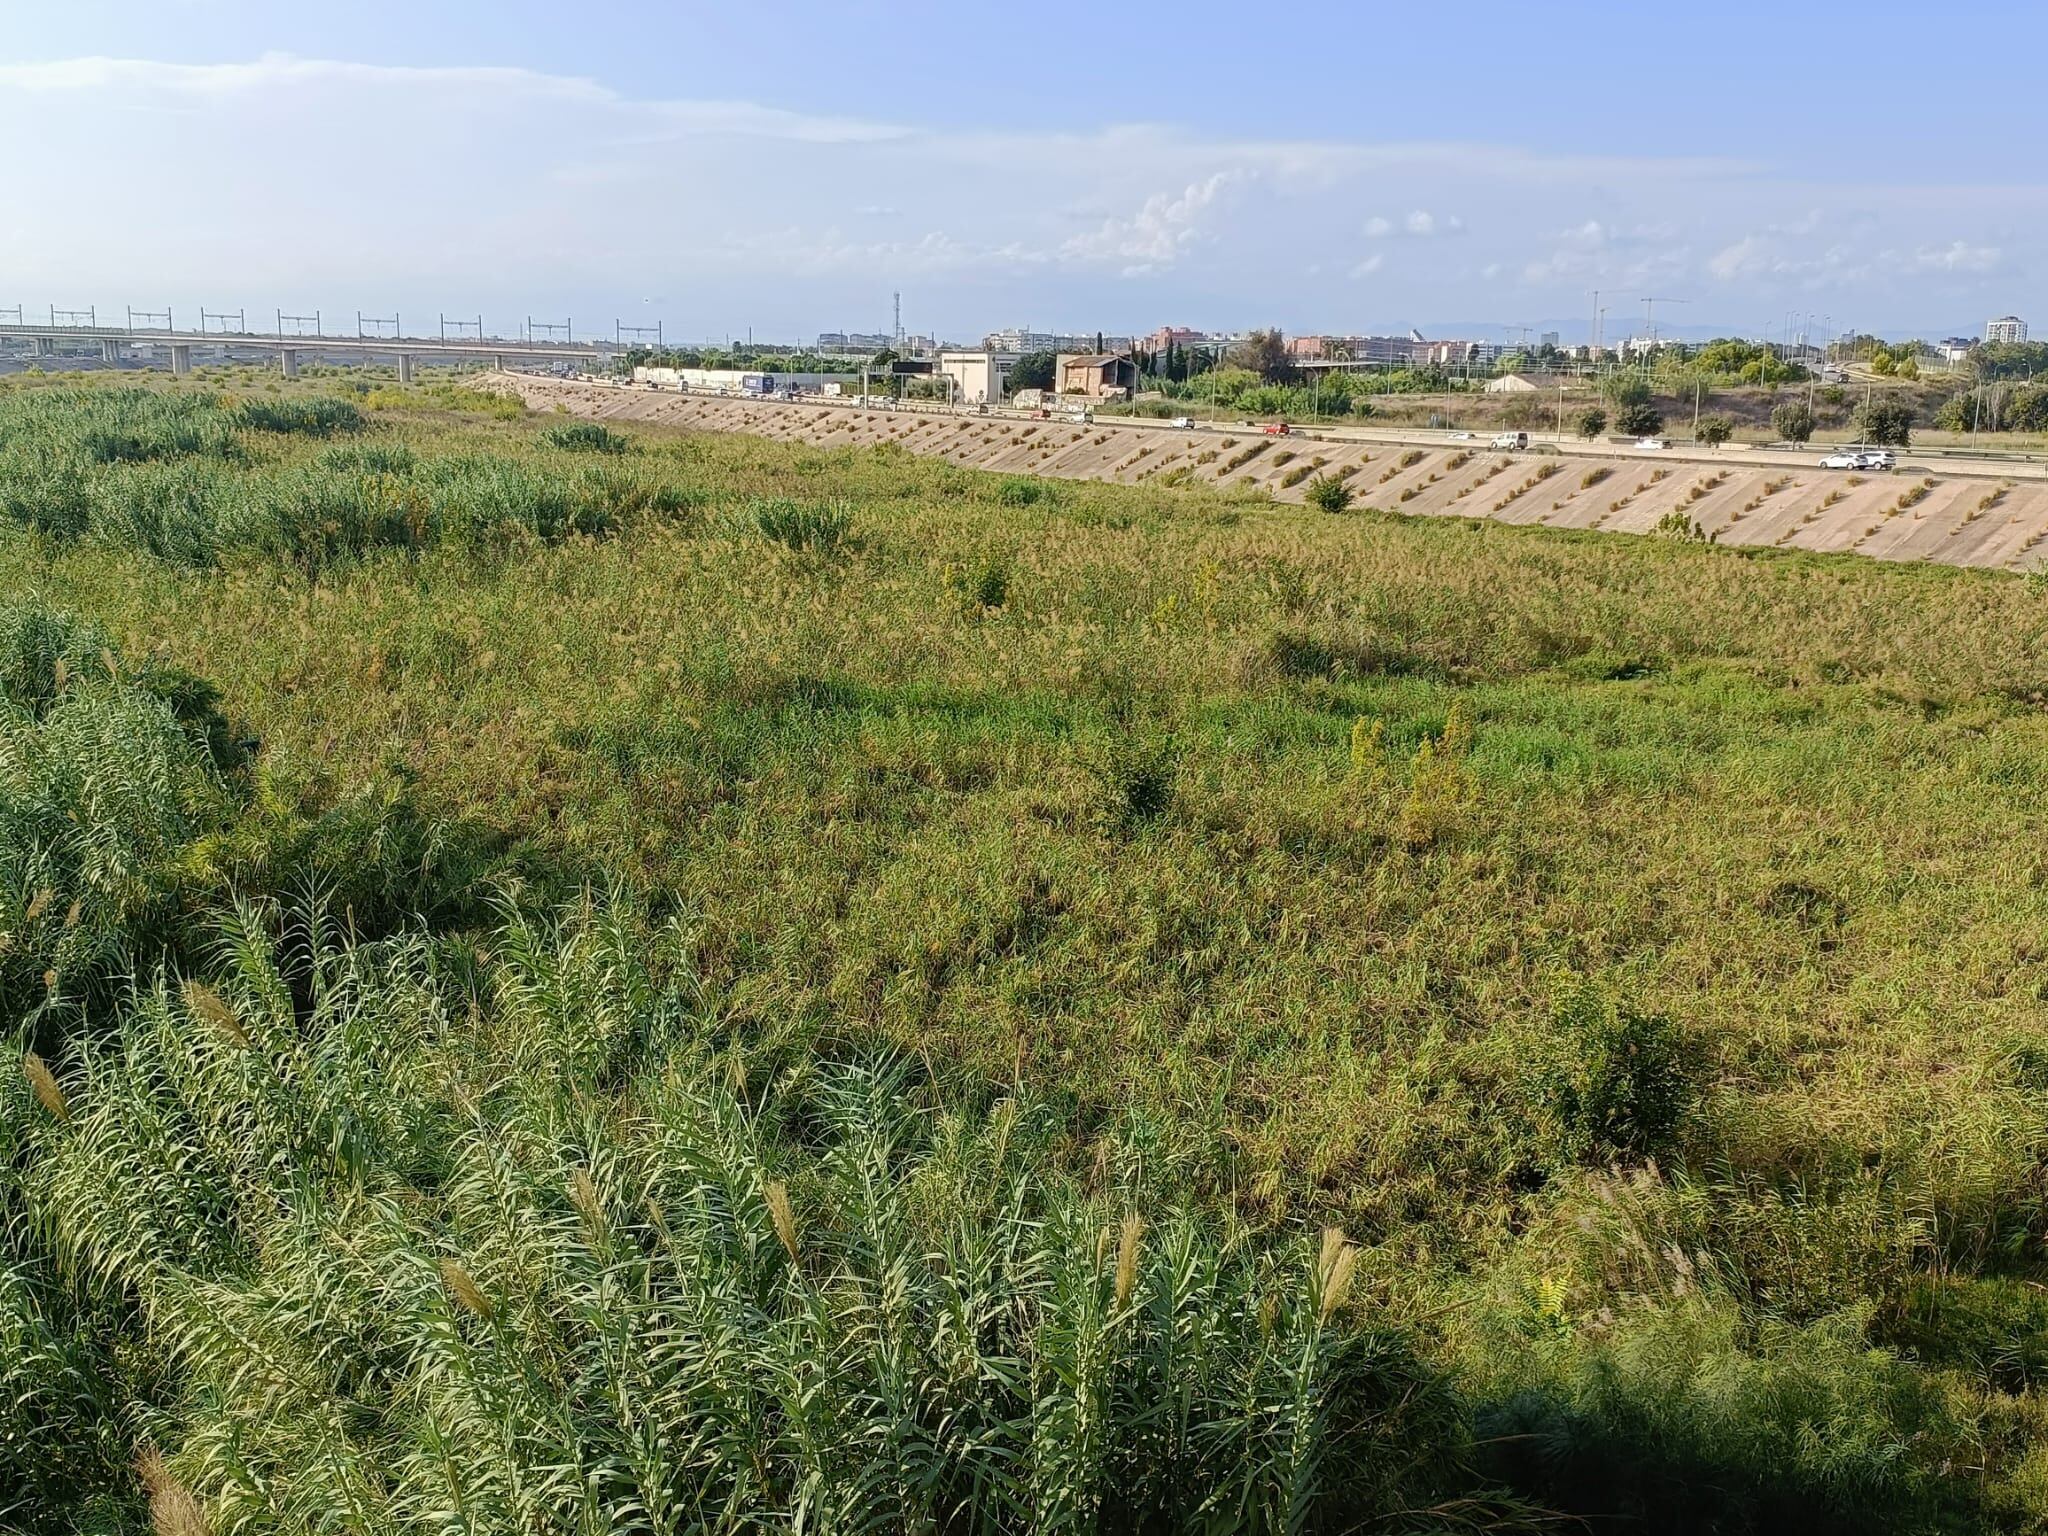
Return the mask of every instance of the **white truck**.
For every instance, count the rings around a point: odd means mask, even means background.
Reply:
[[[1491,448],[1498,450],[1526,450],[1529,444],[1528,434],[1524,431],[1511,431],[1498,434],[1492,439]]]

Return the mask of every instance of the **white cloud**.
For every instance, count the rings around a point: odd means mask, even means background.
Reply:
[[[1463,221],[1455,216],[1439,217],[1427,209],[1415,209],[1397,223],[1387,216],[1375,216],[1367,220],[1363,230],[1369,238],[1384,238],[1398,231],[1406,237],[1427,239],[1435,236],[1463,233]]]
[[[1712,275],[1725,281],[1750,273],[1768,269],[1764,238],[1757,235],[1749,235],[1717,252],[1708,262],[1708,269]]]
[[[1059,253],[1064,259],[1081,263],[1104,263],[1117,266],[1124,276],[1142,275],[1173,264],[1198,234],[1201,217],[1237,177],[1237,172],[1218,171],[1176,193],[1152,193],[1132,216],[1106,219],[1096,230],[1066,240]]]
[[[1913,270],[1924,272],[1954,272],[1987,273],[1995,270],[2001,265],[2001,252],[1997,247],[1976,245],[1957,239],[1944,248],[1917,250],[1912,261]]]
[[[1375,312],[1357,322],[1401,326],[1484,304],[1457,285],[1520,277],[1516,313],[1576,312],[1590,287],[1694,296],[1688,318],[1741,320],[1791,290],[1824,284],[1875,325],[1913,294],[2002,309],[2048,233],[2048,196],[2033,188],[1821,186],[1754,165],[1699,158],[1568,155],[1494,144],[1233,138],[1154,122],[985,131],[743,101],[636,97],[599,80],[522,68],[378,65],[270,54],[242,62],[183,64],[99,57],[0,66],[0,142],[38,146],[8,163],[9,195],[38,218],[0,220],[0,270],[38,302],[423,312],[484,308],[488,327],[545,309],[597,317],[663,292],[672,334],[872,325],[899,285],[918,326],[964,335],[1028,318],[1111,328],[1175,317],[1197,324],[1323,328],[1369,277]],[[1458,238],[1457,264],[1386,258]],[[1449,208],[1485,208],[1471,228]]]
[[[741,101],[687,100],[636,103],[588,78],[552,75],[526,69],[488,66],[396,66],[310,59],[275,52],[245,63],[195,65],[102,57],[0,66],[0,87],[38,94],[143,92],[224,101],[280,92],[401,88],[410,91],[478,94],[546,103],[628,107],[649,117],[650,126],[686,132],[783,138],[804,142],[869,142],[904,137],[906,129],[884,123],[795,112]]]

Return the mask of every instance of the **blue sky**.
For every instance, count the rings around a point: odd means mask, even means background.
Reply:
[[[906,327],[966,337],[995,326],[1120,330],[1175,324],[1443,332],[1489,322],[1585,333],[1599,287],[1610,333],[1642,326],[1644,296],[1660,298],[1659,329],[1778,330],[1807,316],[1889,332],[1975,330],[1989,314],[2036,309],[2048,215],[2034,87],[2048,37],[2048,9],[2022,4],[1610,4],[1033,6],[954,3],[551,4],[367,0],[322,8],[240,0],[74,0],[12,8],[0,36],[0,143],[12,147],[0,303],[352,312],[483,314],[489,330],[574,313],[582,330],[659,317],[674,336],[806,336],[822,328],[886,329],[891,291],[902,289]]]

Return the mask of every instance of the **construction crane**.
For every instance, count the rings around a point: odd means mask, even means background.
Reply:
[[[1646,313],[1646,329],[1649,341],[1654,344],[1657,338],[1654,323],[1654,305],[1658,303],[1686,303],[1690,301],[1683,298],[1645,297],[1643,301]]]

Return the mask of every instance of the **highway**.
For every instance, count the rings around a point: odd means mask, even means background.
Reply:
[[[1815,468],[1833,445],[1749,445],[1732,442],[1715,449],[1672,439],[1664,450],[1636,449],[1634,438],[1582,438],[1530,431],[1528,451],[1603,460],[1640,459],[1646,463],[1702,463],[1730,468]],[[1950,448],[1898,449],[1897,474],[1925,472],[2006,480],[2048,479],[2048,457],[2023,454],[1984,454]],[[1455,433],[1439,429],[1320,424],[1290,427],[1289,438],[1334,443],[1374,444],[1439,449],[1452,446],[1487,451],[1494,433],[1483,430]],[[858,397],[810,395],[741,397],[710,389],[677,389],[591,375],[578,375],[578,382],[636,393],[684,394],[701,399],[746,398],[795,409],[843,409],[858,403]],[[1177,428],[1158,418],[1103,414],[1091,417],[1094,424],[1128,430],[1151,430],[1177,437],[1203,433],[1238,436],[1262,430],[1263,423],[1247,420],[1230,422],[1195,419],[1193,428]],[[984,407],[901,400],[869,408],[945,417],[1026,421],[1042,419],[1036,411],[1003,406]],[[1049,419],[1063,420],[1066,408],[1050,410]]]

